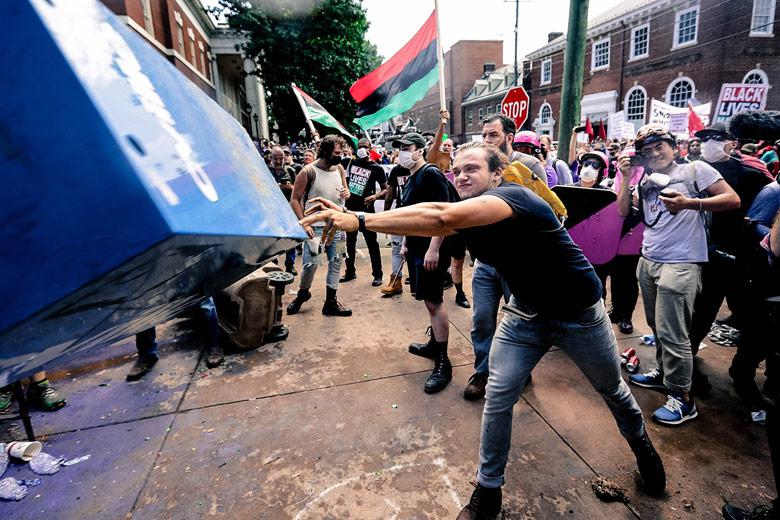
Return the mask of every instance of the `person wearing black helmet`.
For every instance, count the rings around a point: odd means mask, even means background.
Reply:
[[[650,124],[639,129],[635,144],[645,166],[645,176],[638,186],[640,211],[646,227],[643,238],[642,253],[637,272],[647,320],[655,335],[657,367],[647,373],[629,376],[630,382],[637,386],[664,391],[668,396],[665,404],[653,413],[653,420],[663,425],[679,425],[696,417],[698,412],[690,393],[693,367],[693,356],[689,335],[693,304],[701,285],[701,264],[708,262],[707,242],[704,213],[730,210],[739,207],[739,197],[714,168],[700,161],[683,166],[674,161],[676,138],[661,125]],[[620,158],[619,167],[623,180],[618,197],[618,213],[625,218],[629,215],[631,204],[629,189],[632,161],[627,155]]]

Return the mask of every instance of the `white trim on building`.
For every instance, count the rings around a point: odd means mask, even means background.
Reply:
[[[751,26],[750,37],[774,37],[773,29],[776,4],[776,0],[753,0],[753,7],[751,17]],[[759,11],[760,8],[763,12]]]
[[[756,68],[747,72],[743,78],[742,83],[757,83],[769,85],[769,81],[767,73],[763,69]],[[755,76],[759,77],[761,81],[754,81],[750,76]]]
[[[649,22],[634,27],[631,29],[630,42],[630,53],[629,62],[638,60],[649,57],[649,47],[650,43],[649,39],[650,35],[650,25]],[[644,45],[644,52],[637,53],[637,44]]]
[[[697,4],[693,6],[676,12],[673,36],[673,44],[671,50],[676,50],[698,44],[698,31],[700,18],[699,14],[700,6]],[[690,25],[691,20],[693,20],[693,26]],[[693,30],[691,34],[691,27]]]
[[[591,48],[591,73],[597,72],[597,71],[610,69],[610,62],[611,40],[609,36],[593,41]]]
[[[687,106],[687,102],[695,97],[696,89],[694,81],[690,78],[686,76],[679,76],[670,82],[664,96],[664,101],[668,104],[679,108],[683,108]],[[688,82],[690,85],[690,96],[683,101],[681,106],[674,104],[679,103],[678,100],[672,100],[673,91],[675,86],[682,82]]]

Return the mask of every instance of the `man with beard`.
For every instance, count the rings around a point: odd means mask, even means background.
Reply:
[[[291,207],[299,218],[303,218],[304,207],[309,208],[309,199],[316,197],[328,200],[334,204],[342,205],[344,200],[350,197],[344,171],[341,166],[343,138],[335,135],[328,135],[319,142],[316,161],[304,167],[296,179],[291,198]],[[321,243],[319,238],[321,229],[314,229],[309,226],[304,226],[309,238],[303,245],[303,266],[298,293],[295,299],[287,308],[287,314],[295,314],[300,311],[302,305],[311,298],[310,289],[318,266],[321,262],[323,254],[328,258],[328,272],[326,278],[326,298],[321,314],[328,316],[351,316],[353,312],[338,302],[337,295],[342,259],[346,252],[346,245],[340,233],[328,244]]]

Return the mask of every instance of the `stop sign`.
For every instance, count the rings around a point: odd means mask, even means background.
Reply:
[[[523,86],[510,89],[504,97],[501,104],[502,114],[514,120],[518,131],[522,126],[528,117],[529,105],[529,97]]]

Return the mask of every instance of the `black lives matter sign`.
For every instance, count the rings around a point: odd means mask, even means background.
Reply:
[[[749,110],[763,110],[766,104],[768,89],[768,85],[758,84],[739,84],[731,83],[729,84],[723,84],[717,104],[715,108],[714,121],[724,122],[734,115],[741,112]]]

